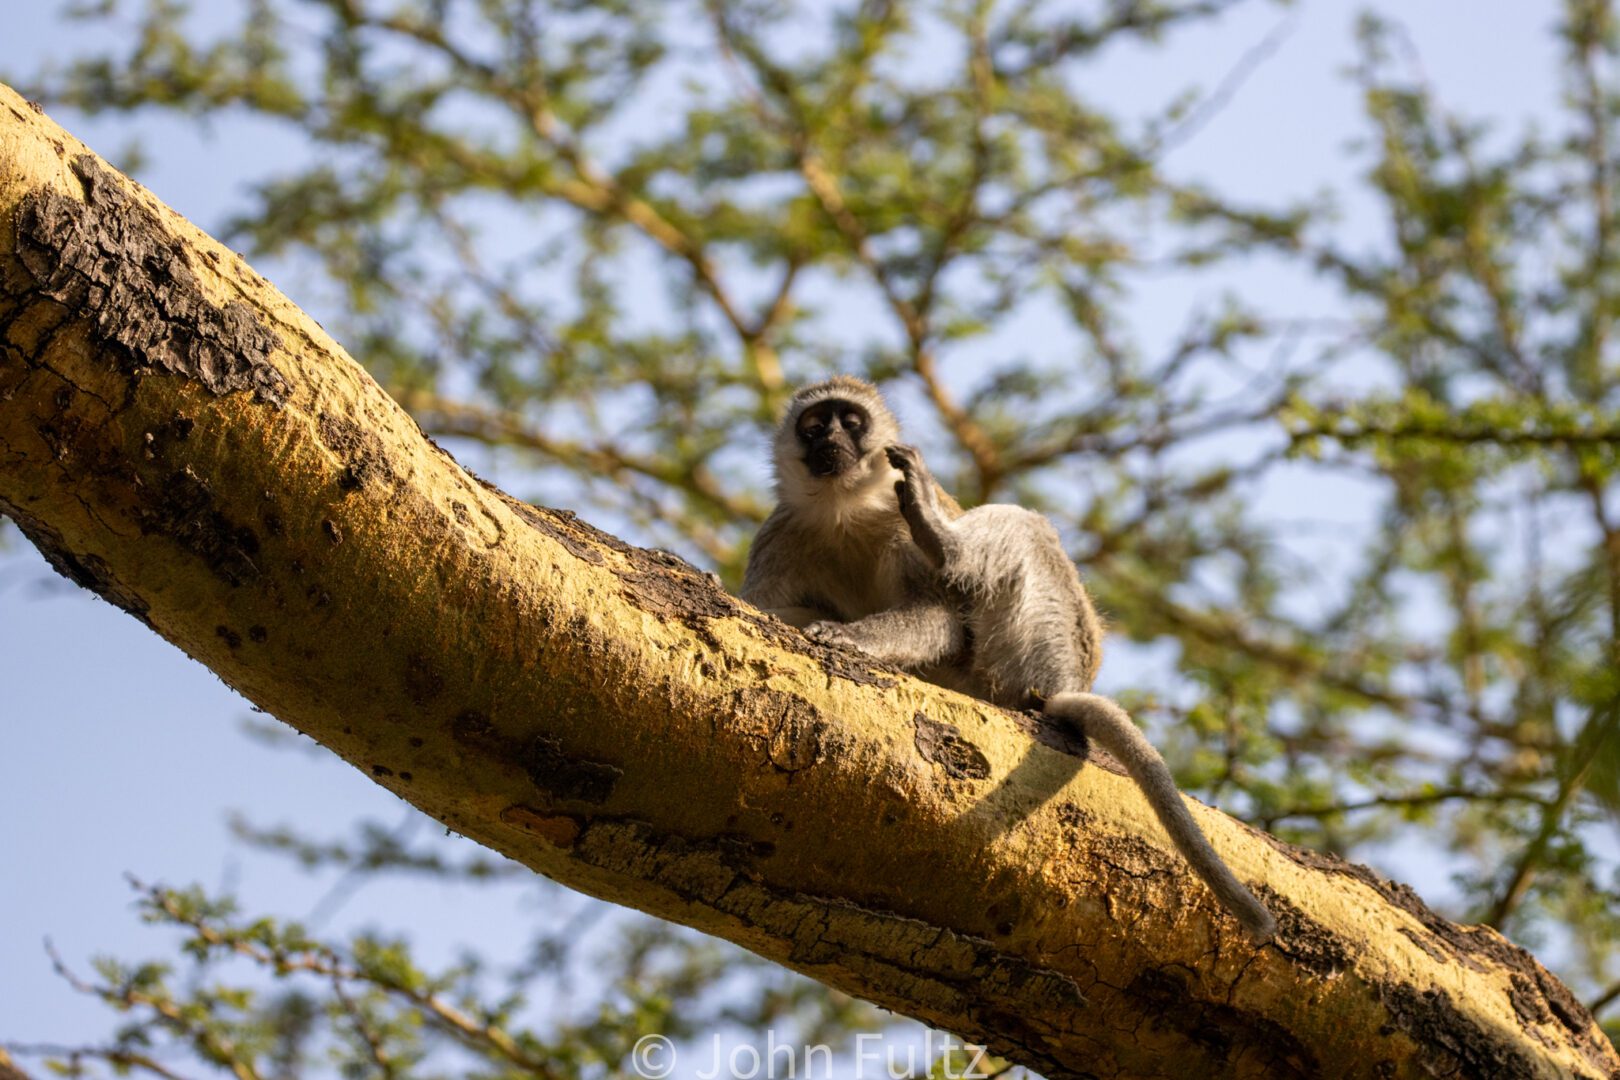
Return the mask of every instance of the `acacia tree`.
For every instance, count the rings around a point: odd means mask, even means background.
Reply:
[[[1177,643],[1175,680],[1129,699],[1186,783],[1281,837],[1348,853],[1418,825],[1475,861],[1469,915],[1534,940],[1540,926],[1566,927],[1578,943],[1565,974],[1601,1010],[1615,1000],[1613,867],[1589,844],[1617,803],[1613,665],[1620,628],[1620,544],[1613,521],[1611,76],[1615,34],[1609,4],[1566,4],[1569,131],[1506,145],[1445,114],[1391,57],[1389,32],[1368,24],[1362,78],[1377,146],[1372,179],[1392,226],[1388,244],[1347,243],[1302,209],[1268,210],[1173,179],[1159,159],[1200,122],[1198,100],[1142,122],[1111,117],[1076,92],[1069,76],[1121,41],[1179,31],[1230,4],[1129,2],[1079,16],[1063,5],[865,3],[833,13],[764,4],[366,3],[258,3],[235,31],[201,42],[167,2],[140,11],[131,48],[28,80],[30,97],[91,110],[173,107],[206,116],[246,109],[291,125],[321,147],[320,162],[266,179],[227,233],[259,255],[296,255],[335,296],[329,324],[430,434],[506,447],[536,461],[530,493],[582,505],[735,576],[749,530],[766,509],[745,458],[790,386],[831,369],[858,370],[895,389],[920,440],[965,502],[1011,497],[1059,516],[1078,562],[1124,634]],[[1195,313],[1167,346],[1154,345],[1114,311],[1152,268],[1220,276],[1227,256],[1277,251],[1343,286],[1343,318],[1308,322],[1238,303]],[[1354,575],[1326,590],[1253,497],[1287,469],[1370,480],[1380,504]],[[213,934],[212,911],[159,893],[154,910]],[[1374,358],[1383,390],[1346,394],[1335,375]],[[668,293],[637,287],[651,273]]]

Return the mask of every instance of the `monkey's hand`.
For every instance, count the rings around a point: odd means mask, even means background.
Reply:
[[[898,491],[902,484],[913,486],[925,480],[932,480],[918,448],[903,444],[891,444],[883,449],[891,466],[903,474],[904,480],[896,485]]]
[[[937,487],[918,450],[913,446],[891,445],[885,451],[891,466],[900,471],[903,479],[894,484],[900,510],[908,525],[913,541],[936,569],[945,562],[945,534],[949,527],[940,509]]]
[[[827,620],[812,623],[804,628],[804,634],[811,640],[824,646],[844,648],[862,652],[868,651],[867,646],[862,636],[855,631],[850,624]]]
[[[963,625],[954,607],[936,602],[921,602],[872,614],[850,623],[826,620],[814,622],[805,628],[806,635],[818,644],[852,649],[874,659],[914,671],[961,654],[965,644]]]

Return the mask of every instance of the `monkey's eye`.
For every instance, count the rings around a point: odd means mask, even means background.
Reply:
[[[860,414],[853,412],[848,412],[842,418],[843,425],[846,429],[857,430],[864,424],[864,419]]]

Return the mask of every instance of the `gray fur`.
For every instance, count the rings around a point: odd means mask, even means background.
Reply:
[[[985,505],[965,513],[935,483],[915,448],[899,445],[900,428],[875,387],[846,376],[804,388],[790,402],[774,444],[778,505],[754,539],[742,597],[800,627],[815,641],[855,648],[945,686],[1012,708],[1043,700],[1045,713],[1077,727],[1123,763],[1188,863],[1257,939],[1268,940],[1276,929],[1271,914],[1223,863],[1189,813],[1162,758],[1115,701],[1089,692],[1100,664],[1103,626],[1054,528],[1043,516],[1012,505]],[[857,403],[872,419],[853,466],[837,476],[817,479],[805,465],[808,450],[795,425],[803,411],[829,398]]]

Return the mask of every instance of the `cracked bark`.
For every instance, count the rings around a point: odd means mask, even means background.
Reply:
[[[1256,949],[1184,867],[1129,782],[1029,716],[1006,713],[820,647],[720,592],[678,559],[629,547],[563,512],[520,505],[459,468],[308,318],[240,260],[114,171],[12,92],[0,87],[0,507],[61,572],[139,618],[261,707],[307,733],[448,826],[574,888],[718,934],[827,983],[978,1041],[1049,1076],[1620,1077],[1620,1059],[1576,1000],[1528,955],[1487,929],[1454,926],[1365,869],[1287,847],[1200,806],[1194,809],[1220,852],[1266,895],[1283,928],[1277,941]]]

